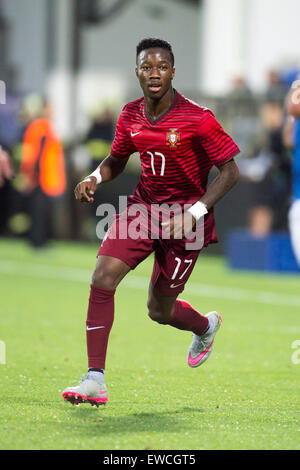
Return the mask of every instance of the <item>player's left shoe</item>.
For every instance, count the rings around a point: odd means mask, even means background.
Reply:
[[[108,400],[108,395],[107,390],[105,384],[95,380],[93,375],[89,372],[85,378],[80,382],[78,386],[66,388],[63,392],[62,395],[65,401],[68,401],[72,404],[89,403],[93,406],[97,406],[106,404]]]
[[[209,328],[207,332],[201,335],[193,334],[193,340],[191,345],[188,351],[187,362],[189,366],[194,368],[199,366],[203,364],[208,358],[212,351],[213,344],[216,334],[219,329],[222,322],[223,321],[221,316],[218,312],[214,311],[209,313],[205,316],[207,316],[209,320]]]

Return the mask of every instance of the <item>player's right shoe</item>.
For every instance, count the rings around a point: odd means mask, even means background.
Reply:
[[[108,400],[108,395],[107,390],[105,384],[97,381],[88,373],[86,377],[80,382],[78,386],[66,388],[62,393],[62,395],[65,401],[69,401],[73,405],[75,404],[78,405],[81,403],[88,403],[93,406],[97,406],[106,404]]]
[[[221,316],[218,312],[214,311],[206,315],[209,320],[210,326],[209,331],[201,335],[193,334],[193,340],[191,345],[188,351],[187,362],[190,367],[194,368],[199,366],[205,362],[208,358],[211,353],[214,340],[217,332],[220,327],[223,320]]]

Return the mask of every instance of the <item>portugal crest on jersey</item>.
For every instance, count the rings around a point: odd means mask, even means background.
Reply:
[[[178,145],[180,145],[180,132],[177,132],[177,128],[175,129],[170,128],[170,132],[167,132],[166,137],[166,141],[167,145],[171,148],[177,148]]]

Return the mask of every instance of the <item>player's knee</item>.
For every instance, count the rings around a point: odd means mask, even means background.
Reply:
[[[116,289],[118,283],[115,276],[113,272],[106,268],[101,267],[97,267],[99,268],[96,268],[92,276],[92,284],[97,287],[105,289],[112,290]]]
[[[149,310],[148,313],[148,317],[149,315],[150,319],[158,323],[162,324],[166,323],[166,319],[164,315],[158,310]]]
[[[161,324],[165,324],[167,322],[169,315],[169,314],[165,312],[156,305],[153,305],[150,300],[147,304],[148,310],[148,315],[150,318],[152,320],[156,322]]]

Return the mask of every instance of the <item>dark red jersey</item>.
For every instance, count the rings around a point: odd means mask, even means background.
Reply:
[[[148,204],[177,203],[185,204],[197,202],[205,193],[209,171],[214,165],[219,166],[223,164],[239,153],[239,148],[216,120],[211,110],[197,104],[175,91],[173,102],[166,112],[154,121],[147,112],[144,97],[129,103],[123,108],[118,120],[115,137],[111,150],[111,155],[117,158],[125,158],[137,151],[140,155],[142,169],[140,180],[136,188],[132,199]],[[215,235],[213,209],[205,217],[205,245],[218,240]]]

